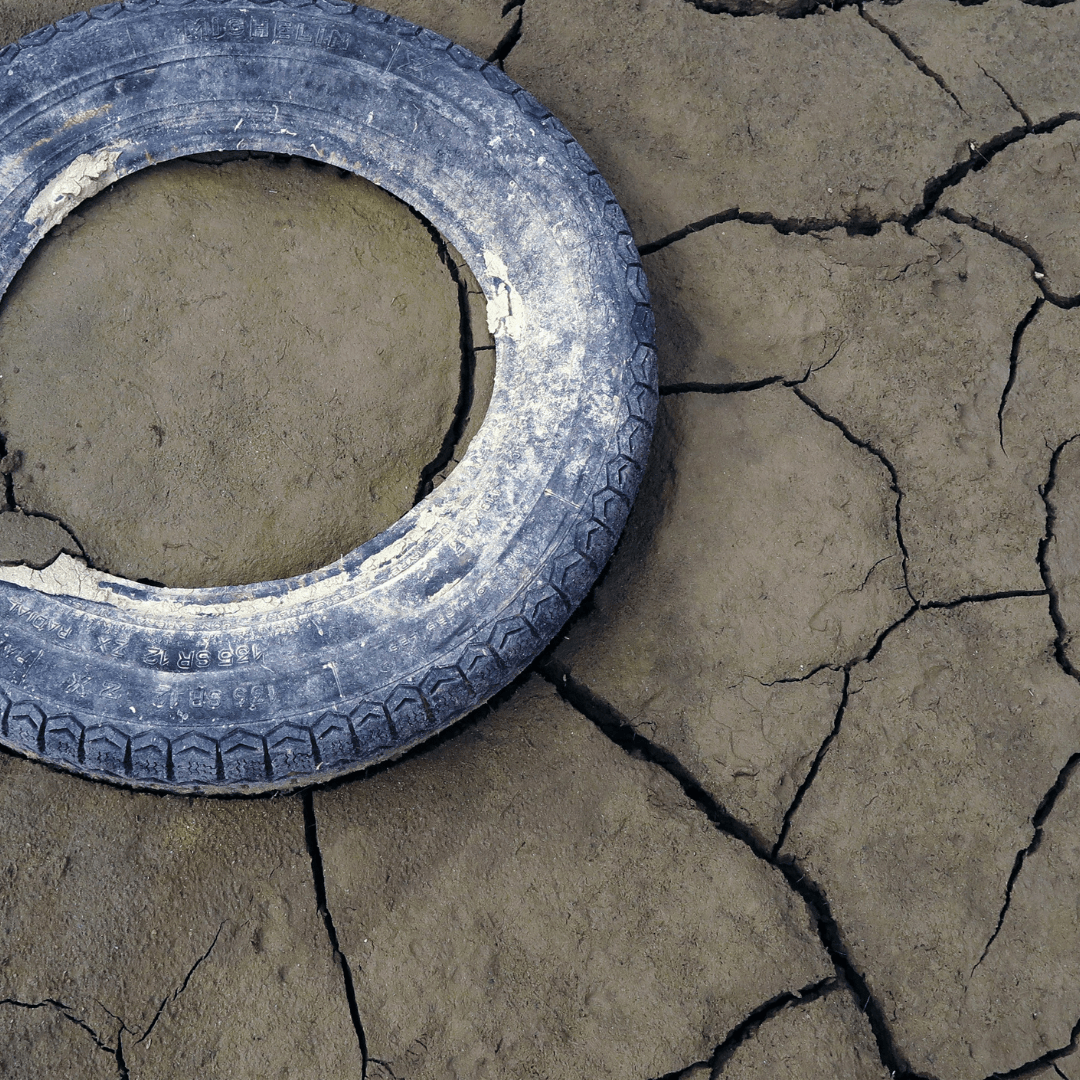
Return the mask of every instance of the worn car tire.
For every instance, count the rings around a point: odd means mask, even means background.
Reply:
[[[63,555],[46,570],[0,567],[0,740],[10,748],[78,773],[134,786],[186,792],[256,792],[311,783],[395,757],[472,710],[520,673],[548,643],[586,593],[613,550],[637,488],[651,437],[657,397],[653,326],[643,269],[623,215],[594,165],[559,121],[499,69],[435,33],[341,0],[123,0],[38,30],[0,53],[0,291],[6,288],[34,245],[76,204],[127,174],[164,160],[215,150],[249,149],[314,158],[363,175],[421,211],[464,255],[484,288],[497,351],[496,382],[488,413],[462,462],[443,484],[391,528],[328,567],[300,577],[245,586],[188,590],[152,587],[103,574]]]

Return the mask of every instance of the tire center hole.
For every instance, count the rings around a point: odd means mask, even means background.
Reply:
[[[0,561],[45,565],[61,551],[84,552],[91,565],[124,577],[177,587],[243,584],[304,573],[332,561],[393,523],[454,466],[483,416],[495,368],[482,294],[464,262],[410,208],[363,179],[304,161],[263,155],[207,155],[159,165],[121,181],[77,208],[33,252],[0,306],[0,427],[5,439],[6,509],[0,508]]]

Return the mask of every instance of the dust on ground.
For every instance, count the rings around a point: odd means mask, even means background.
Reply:
[[[493,58],[563,120],[604,172],[631,221],[654,295],[663,390],[656,441],[639,500],[610,569],[550,652],[515,688],[427,750],[365,781],[264,801],[179,799],[120,791],[0,757],[0,1072],[58,1077],[666,1078],[1080,1078],[1080,792],[1080,380],[1078,7],[1007,0],[813,4],[810,0],[396,1],[383,6]],[[67,549],[115,572],[179,585],[250,580],[304,571],[381,530],[452,467],[482,415],[493,362],[474,279],[409,210],[362,181],[293,161],[184,161],[117,185],[80,208],[31,260],[0,313],[0,427],[6,440],[0,558],[41,563]],[[1,41],[79,8],[69,0],[5,0]]]

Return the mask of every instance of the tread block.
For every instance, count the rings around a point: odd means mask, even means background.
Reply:
[[[426,701],[419,688],[406,684],[397,688],[387,700],[386,707],[400,743],[410,743],[433,725],[433,719]]]
[[[35,750],[39,749],[39,737],[45,718],[43,710],[32,702],[19,702],[11,705],[4,723],[5,733],[10,740],[19,746]]]
[[[644,270],[642,266],[629,266],[627,270],[627,286],[633,298],[639,303],[648,304],[650,300],[650,294]]]
[[[359,745],[348,717],[342,716],[334,712],[329,712],[320,717],[312,729],[312,734],[317,745],[320,764],[330,767],[347,764],[356,758]]]
[[[656,384],[657,370],[657,357],[656,350],[651,344],[639,343],[628,362],[636,383],[652,387]]]
[[[651,426],[642,417],[628,417],[620,426],[617,435],[617,446],[620,454],[634,461],[643,462],[647,454],[651,440]]]
[[[58,20],[55,24],[60,31],[71,31],[76,29],[89,21],[90,15],[85,12],[78,12]]]
[[[575,537],[575,544],[578,550],[595,564],[601,566],[606,562],[614,547],[615,539],[611,531],[604,522],[591,518],[578,527]]]
[[[629,500],[630,496],[636,492],[642,473],[642,466],[636,461],[622,455],[607,464],[606,471],[609,488],[620,493]]]
[[[62,715],[46,719],[42,735],[42,743],[45,752],[59,759],[76,763],[79,759],[79,749],[82,738],[84,727],[76,718],[70,715]]]
[[[266,739],[267,752],[269,756],[274,777],[311,773],[316,767],[315,753],[310,729],[293,724],[281,724],[268,733]]]
[[[529,651],[537,640],[537,632],[522,614],[497,621],[488,638],[488,642],[509,668],[515,666],[517,661]]]
[[[568,597],[570,601],[576,603],[586,594],[597,574],[597,569],[594,563],[575,549],[573,549],[560,555],[554,560],[551,573],[551,581],[553,586]]]
[[[173,777],[179,780],[196,783],[214,783],[217,779],[217,762],[218,748],[215,740],[196,732],[188,732],[176,739],[172,745],[172,757]]]
[[[228,733],[221,741],[220,748],[224,776],[227,781],[252,782],[263,781],[267,779],[266,755],[263,740],[259,735],[242,729],[238,729]]]
[[[565,597],[549,583],[537,583],[532,586],[527,594],[525,604],[525,618],[537,636],[545,640],[549,639],[565,622],[570,613]]]
[[[456,667],[437,667],[427,674],[421,684],[421,690],[430,705],[435,718],[441,722],[470,708],[474,700],[474,694],[461,669]]]
[[[505,680],[506,667],[493,649],[488,644],[468,644],[459,658],[458,664],[479,699],[485,699],[497,690]]]
[[[137,734],[132,740],[131,755],[132,777],[149,781],[164,781],[168,780],[170,745],[168,739],[158,733],[150,731]]]
[[[383,749],[391,748],[395,743],[395,735],[385,707],[382,703],[366,701],[359,704],[349,715],[363,754],[371,756]]]
[[[635,385],[627,392],[627,403],[630,415],[645,420],[651,420],[655,414],[658,401],[658,393],[650,386]]]
[[[94,770],[118,776],[127,774],[125,763],[127,758],[129,741],[127,734],[109,725],[101,725],[86,728],[83,743],[84,748],[83,759],[85,765]]]

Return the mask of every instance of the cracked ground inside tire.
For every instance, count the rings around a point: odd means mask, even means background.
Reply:
[[[585,603],[528,672],[472,716],[393,766],[303,793],[248,800],[155,796],[92,783],[0,754],[0,1077],[247,1078],[746,1080],[1080,1079],[1080,223],[1080,4],[1011,0],[806,3],[802,0],[458,0],[392,0],[383,9],[429,27],[496,63],[560,117],[602,170],[630,221],[654,295],[662,398],[650,464],[617,554]],[[260,580],[317,567],[389,525],[454,467],[484,413],[494,357],[477,284],[460,258],[409,209],[365,182],[297,161],[243,153],[179,161],[122,182],[80,207],[34,254],[0,308],[1,561],[45,565],[62,550],[127,577],[180,586]],[[73,0],[2,0],[0,44],[80,9]]]

